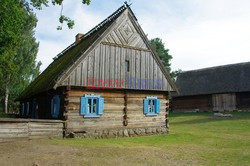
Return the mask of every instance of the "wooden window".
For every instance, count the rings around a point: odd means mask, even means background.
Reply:
[[[160,112],[160,101],[161,100],[157,99],[157,97],[150,96],[145,99],[144,100],[144,114],[147,116],[155,116],[159,114]]]
[[[58,118],[58,117],[60,113],[60,97],[57,95],[53,97],[51,101],[51,116],[54,118]]]
[[[130,71],[130,67],[129,60],[125,60],[125,68],[126,72],[129,72]]]
[[[103,114],[104,106],[104,98],[103,98],[98,95],[86,95],[83,97],[81,97],[81,107],[80,114],[84,116],[85,117],[99,117]]]

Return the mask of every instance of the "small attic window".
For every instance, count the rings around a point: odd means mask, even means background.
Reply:
[[[130,68],[129,67],[129,60],[125,60],[125,71],[128,72],[129,72]]]

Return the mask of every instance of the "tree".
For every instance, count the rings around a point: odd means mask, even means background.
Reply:
[[[179,70],[172,71],[170,74],[173,79],[176,80],[178,76],[182,71],[181,69],[177,69]]]
[[[20,95],[20,94],[30,83],[32,81],[39,75],[40,71],[41,62],[36,62],[37,52],[38,54],[39,43],[37,43],[35,38],[34,35],[34,29],[36,26],[37,20],[34,14],[30,12],[30,14],[26,20],[25,26],[24,26],[22,34],[21,46],[17,48],[17,51],[14,63],[18,65],[17,68],[17,72],[14,73],[12,77],[12,81],[10,85],[10,99],[9,99],[11,107],[15,106],[14,101],[16,97]]]
[[[71,19],[71,18],[64,15],[63,14],[63,1],[65,0],[51,0],[51,2],[53,5],[57,5],[61,6],[61,14],[60,12],[59,23],[60,21],[61,25],[57,27],[57,30],[61,30],[62,28],[63,23],[66,22],[69,29],[72,29],[74,25],[74,20]],[[31,0],[31,6],[35,7],[36,9],[41,10],[42,8],[42,6],[48,7],[49,5],[49,0]],[[91,0],[82,0],[82,3],[88,5],[90,4]]]
[[[162,39],[158,38],[154,38],[150,40],[151,45],[154,50],[160,58],[167,71],[169,72],[171,77],[175,80],[179,72],[181,72],[181,70],[180,69],[176,71],[171,71],[171,64],[170,62],[172,59],[173,58],[172,55],[169,54],[169,49],[166,49],[164,43],[163,44]]]
[[[166,49],[164,43],[163,44],[162,39],[158,38],[153,38],[155,39],[151,39],[150,42],[152,47],[157,54],[160,58],[162,62],[166,69],[170,72],[171,70],[170,66],[171,66],[170,62],[173,57],[169,54],[169,49]]]
[[[33,30],[36,25],[37,20],[35,16],[29,9],[24,1],[20,0],[5,0],[0,3],[0,63],[0,97],[2,101],[3,108],[6,113],[8,112],[8,104],[10,95],[11,93],[11,100],[14,101],[14,96],[18,95],[31,80],[38,74],[41,63],[36,63],[35,60],[38,48],[38,43],[36,43]]]

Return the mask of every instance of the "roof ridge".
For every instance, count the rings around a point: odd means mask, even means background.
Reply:
[[[100,23],[90,30],[82,37],[79,39],[85,38],[89,36],[93,33],[101,28],[103,28],[101,27],[107,23],[107,22],[112,21],[115,17],[126,9],[130,7],[129,6],[125,0],[124,4],[125,5],[123,5],[114,12]],[[53,60],[56,60],[57,59],[67,51],[73,47],[77,44],[79,44],[74,42],[66,48],[54,57]]]
[[[240,65],[249,64],[250,62],[242,62],[238,63],[228,64],[216,66],[208,67],[197,69],[192,70],[182,71],[181,73],[196,72],[207,70],[221,68],[227,67]]]

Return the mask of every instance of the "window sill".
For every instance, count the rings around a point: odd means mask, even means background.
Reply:
[[[152,116],[157,116],[159,114],[154,113],[150,114],[144,114],[149,117]]]
[[[84,118],[98,118],[102,115],[84,115]]]

